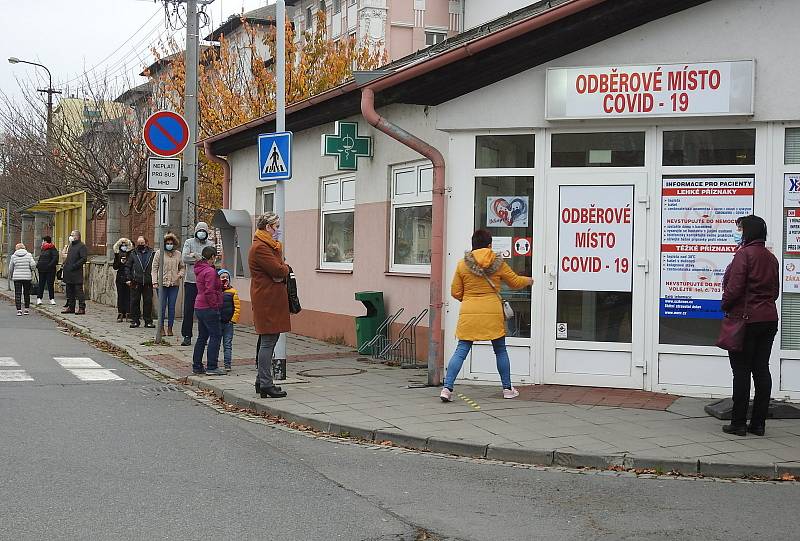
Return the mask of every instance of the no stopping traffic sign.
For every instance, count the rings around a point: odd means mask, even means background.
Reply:
[[[155,154],[164,157],[171,157],[183,152],[187,144],[189,136],[189,128],[185,119],[180,115],[171,111],[160,111],[151,115],[145,123],[143,131],[144,140],[148,149]]]

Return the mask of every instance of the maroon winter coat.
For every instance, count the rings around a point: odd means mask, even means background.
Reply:
[[[778,321],[778,315],[775,303],[779,295],[780,286],[779,263],[773,254],[766,249],[764,240],[755,240],[743,245],[736,253],[723,278],[722,310],[736,316],[746,316],[750,322]]]

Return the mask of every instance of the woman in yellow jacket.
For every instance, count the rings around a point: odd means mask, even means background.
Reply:
[[[441,401],[451,402],[454,382],[471,348],[474,341],[491,341],[496,356],[497,368],[503,387],[503,398],[512,399],[519,395],[518,391],[512,387],[510,373],[510,363],[505,342],[505,319],[502,301],[500,295],[500,286],[502,281],[513,289],[521,289],[532,284],[532,278],[518,275],[491,249],[492,234],[485,230],[476,230],[472,237],[472,251],[466,252],[463,260],[459,262],[451,287],[451,295],[461,303],[456,333],[458,344],[448,364],[444,385],[440,395]]]

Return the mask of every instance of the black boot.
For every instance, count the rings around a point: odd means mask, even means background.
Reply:
[[[723,432],[739,436],[746,436],[747,432],[747,425],[739,425],[729,424],[722,427]]]
[[[282,398],[287,396],[287,393],[274,386],[263,388],[260,389],[260,397],[265,398],[269,397],[272,398]]]
[[[757,436],[765,436],[765,424],[755,424],[751,422],[746,431]]]
[[[118,313],[117,318],[117,322],[119,323],[123,321],[124,317],[125,316],[121,313]]]
[[[129,327],[132,328],[137,328],[140,326],[140,322],[137,320],[133,320]]]
[[[260,391],[261,387],[259,382],[257,381],[256,380],[254,387],[255,385],[255,390],[256,394],[260,394]],[[273,384],[273,388],[279,390],[277,391],[281,391],[282,389],[280,386],[274,385]]]

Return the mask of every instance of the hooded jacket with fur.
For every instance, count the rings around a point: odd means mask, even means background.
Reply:
[[[113,246],[114,256],[113,269],[117,271],[116,276],[116,282],[117,286],[126,286],[126,284],[130,279],[128,275],[128,269],[127,264],[133,249],[133,243],[129,239],[122,237]],[[122,251],[121,248],[123,245],[127,247],[127,251]]]
[[[456,330],[456,336],[459,340],[476,341],[486,341],[504,337],[506,333],[502,302],[498,294],[501,290],[501,283],[505,283],[512,289],[521,289],[531,284],[531,278],[517,275],[490,247],[466,252],[464,259],[459,262],[451,286],[451,296],[461,302],[458,324]],[[494,288],[488,283],[487,278],[492,282]]]
[[[176,287],[180,285],[185,273],[185,265],[182,259],[182,255],[179,249],[179,240],[176,235],[169,233],[164,236],[163,246],[169,242],[174,248],[170,251],[164,250],[164,287]],[[158,284],[160,265],[160,256],[161,248],[155,252],[152,268],[152,284]]]

